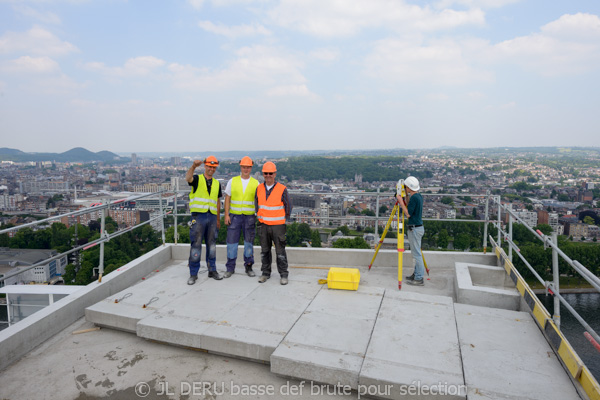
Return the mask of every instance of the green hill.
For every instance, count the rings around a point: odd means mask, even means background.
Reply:
[[[77,147],[62,153],[26,153],[16,149],[4,148],[0,148],[0,161],[12,161],[16,162],[43,161],[70,162],[82,162],[105,161],[112,161],[122,159],[117,154],[107,151],[102,151],[95,153],[81,147]]]

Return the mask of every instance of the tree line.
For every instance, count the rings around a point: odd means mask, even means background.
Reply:
[[[0,235],[0,247],[28,249],[54,249],[59,253],[63,253],[75,247],[81,246],[100,238],[100,223],[92,220],[88,226],[79,224],[68,227],[61,223],[54,223],[49,227],[34,231],[30,228],[19,229],[12,238],[5,234]],[[161,242],[159,235],[150,225],[146,224],[112,239],[104,244],[104,274],[107,274],[157,247]],[[96,245],[89,250],[72,253],[63,278],[66,284],[85,285],[94,280],[94,268],[99,267],[99,254],[100,246]],[[109,234],[118,231],[118,224],[110,217],[106,217],[105,228]]]
[[[402,167],[405,157],[379,156],[325,157],[306,156],[290,158],[286,161],[277,162],[278,176],[285,177],[289,180],[298,180],[302,179],[311,181],[348,180],[353,181],[356,174],[361,174],[363,182],[388,181],[396,181],[400,178],[412,174],[420,179],[432,177],[432,173],[428,171],[410,171]]]

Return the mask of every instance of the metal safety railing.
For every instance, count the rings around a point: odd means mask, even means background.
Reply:
[[[360,219],[364,221],[373,223],[376,235],[379,235],[379,228],[383,228],[389,215],[380,215],[380,198],[394,196],[394,192],[381,192],[379,187],[376,192],[350,191],[325,193],[294,190],[288,190],[291,195],[323,196],[332,197],[341,197],[345,196],[360,197],[376,197],[375,216],[362,215],[358,216],[300,216],[301,220],[311,220],[338,221],[340,226],[344,222],[351,222]],[[483,194],[473,194],[465,193],[461,194],[449,193],[420,193],[424,196],[437,197],[460,197],[485,198],[484,219],[431,218],[422,218],[426,221],[467,222],[484,223],[484,232],[482,240],[482,247],[485,253],[487,248],[488,228],[488,223],[493,222],[489,218],[489,208],[490,200],[496,197],[489,193]],[[178,217],[184,217],[191,216],[191,213],[179,213],[177,203],[178,194],[183,193],[187,194],[190,191],[185,191],[175,190],[173,213],[174,221],[174,242],[178,244]]]
[[[554,303],[552,319],[560,330],[560,305],[562,304],[584,328],[587,334],[586,337],[596,349],[600,350],[600,337],[595,331],[579,314],[567,301],[560,293],[559,275],[559,256],[593,287],[600,292],[600,279],[579,262],[570,258],[558,247],[556,231],[549,236],[531,227],[522,219],[507,205],[502,205],[499,195],[493,198],[498,210],[498,236],[497,243],[500,247],[502,243],[502,237],[507,244],[509,252],[508,257],[511,263],[513,259],[513,249],[524,264],[534,276],[546,289],[549,294],[553,295]],[[519,246],[513,242],[513,221],[520,223],[538,239],[543,243],[544,247],[552,249],[552,265],[553,279],[551,282],[543,279],[521,253]],[[508,215],[508,231],[502,228],[500,220],[502,211]]]
[[[0,283],[4,282],[8,279],[19,275],[30,270],[47,264],[50,262],[71,254],[75,252],[89,249],[100,244],[100,256],[98,269],[100,282],[104,271],[104,244],[114,238],[142,226],[153,222],[160,219],[161,223],[161,235],[163,246],[165,242],[164,218],[172,212],[166,211],[163,205],[163,194],[167,191],[162,191],[154,193],[147,193],[133,196],[113,201],[105,201],[101,204],[95,205],[91,207],[67,213],[49,217],[44,219],[0,230],[0,234],[3,234],[38,225],[46,224],[49,222],[59,220],[66,217],[77,217],[85,214],[100,212],[101,225],[99,238],[83,245],[77,246],[65,252],[50,257],[26,267],[19,268],[19,270],[0,277]],[[147,197],[159,195],[159,214],[147,220],[134,225],[109,234],[105,229],[105,222],[108,210],[114,206]]]
[[[501,246],[503,236],[505,241],[509,246],[509,256],[512,262],[513,248],[533,274],[555,298],[554,314],[559,326],[560,310],[559,303],[564,305],[584,327],[589,334],[595,341],[600,342],[600,337],[579,315],[560,294],[558,279],[558,261],[554,262],[554,258],[561,257],[595,288],[600,291],[600,278],[596,277],[586,268],[577,261],[572,260],[563,252],[558,247],[555,240],[530,227],[507,206],[501,204],[501,198],[497,195],[487,194],[452,193],[421,193],[426,197],[459,197],[484,198],[484,212],[483,219],[466,219],[422,218],[427,221],[462,222],[484,223],[484,232],[482,240],[482,247],[486,253],[488,238],[488,225],[491,223],[498,228],[497,244]],[[160,227],[162,243],[166,243],[164,218],[169,215],[173,217],[174,235],[174,242],[178,244],[178,218],[192,215],[188,213],[179,213],[178,199],[181,194],[186,194],[190,192],[177,190],[169,191],[173,195],[163,196],[167,191],[163,190],[159,192],[142,194],[113,201],[105,201],[101,204],[88,208],[50,217],[37,221],[1,230],[0,234],[6,233],[33,226],[43,224],[66,217],[73,217],[100,211],[101,223],[100,238],[56,255],[15,272],[0,277],[0,283],[29,270],[78,251],[84,251],[100,244],[100,253],[98,271],[98,278],[100,282],[104,271],[104,244],[114,238],[149,223],[160,220]],[[553,251],[553,269],[555,273],[555,279],[551,282],[544,281],[542,278],[522,255],[518,247],[512,240],[512,223],[513,219],[522,224],[547,246],[552,247]],[[159,196],[159,213],[148,220],[110,234],[105,231],[105,221],[107,210],[122,203],[133,201],[150,196]],[[378,188],[376,192],[348,191],[327,193],[290,190],[290,194],[316,196],[341,197],[345,196],[360,197],[376,197],[375,216],[360,215],[360,217],[343,215],[337,216],[315,217],[327,221],[337,221],[341,225],[346,221],[354,221],[358,218],[373,224],[375,229],[375,235],[379,234],[380,225],[388,219],[389,215],[380,215],[379,207],[381,197],[392,197],[394,192],[382,192]],[[502,229],[501,217],[503,212],[509,215],[508,232]],[[163,205],[163,201],[173,199],[173,211],[167,211]],[[491,206],[496,206],[496,219],[490,219],[493,211]],[[309,220],[313,217],[301,217]]]

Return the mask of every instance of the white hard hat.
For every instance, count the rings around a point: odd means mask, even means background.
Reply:
[[[410,176],[406,178],[404,182],[405,186],[406,186],[417,193],[420,189],[420,187],[418,179],[412,176]]]

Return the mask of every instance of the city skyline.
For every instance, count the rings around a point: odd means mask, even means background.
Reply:
[[[250,151],[323,150],[467,148],[562,146],[600,146],[596,128],[600,122],[596,111],[600,98],[600,3],[593,1],[552,2],[516,0],[443,0],[433,1],[349,0],[342,2],[306,0],[183,0],[175,2],[31,0],[20,1],[0,0],[0,126],[2,146],[29,152],[63,152],[78,146],[94,152],[106,150],[121,154],[156,152]]]

